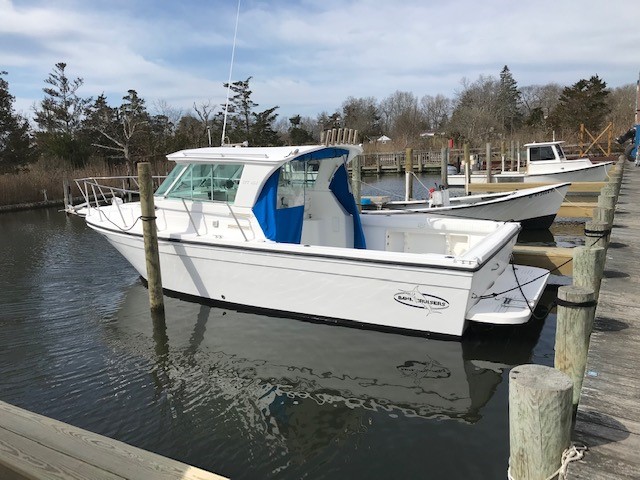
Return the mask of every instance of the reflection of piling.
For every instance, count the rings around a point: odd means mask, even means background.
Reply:
[[[141,218],[143,225],[144,246],[150,306],[152,312],[164,312],[164,308],[160,267],[158,244],[155,219],[156,220],[150,164],[147,162],[142,162],[138,164],[138,178],[140,194],[141,212]]]
[[[539,480],[551,477],[561,464],[563,452],[569,447],[572,416],[571,402],[573,385],[569,377],[558,370],[545,366],[528,364],[515,367],[509,373],[509,425],[510,437],[509,478],[521,480]]]

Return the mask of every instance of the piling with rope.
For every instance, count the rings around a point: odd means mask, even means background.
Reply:
[[[585,245],[590,246],[600,246],[606,248],[608,247],[611,231],[611,226],[607,223],[595,220],[585,222]]]
[[[140,218],[143,222],[143,233],[146,267],[150,306],[151,312],[156,315],[164,313],[164,309],[158,243],[156,225],[155,207],[154,203],[152,181],[150,166],[149,162],[140,162],[138,165],[138,178],[141,209],[141,214]]]
[[[573,386],[571,378],[559,370],[546,366],[529,364],[515,367],[509,372],[509,420],[510,450],[508,478],[516,480],[541,480],[554,477],[563,466],[564,453],[569,448],[572,417],[572,392]]]
[[[590,337],[595,316],[596,303],[594,290],[586,287],[571,285],[559,287],[557,301],[558,305],[554,364],[555,368],[567,374],[572,380],[573,387],[572,396],[572,403],[574,411],[577,409],[585,371]]]

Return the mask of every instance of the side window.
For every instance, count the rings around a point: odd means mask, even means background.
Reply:
[[[537,161],[554,160],[555,158],[554,152],[552,146],[544,146],[540,147],[532,147],[530,151],[530,161]]]

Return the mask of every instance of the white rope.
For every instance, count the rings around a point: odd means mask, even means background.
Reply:
[[[557,480],[566,480],[567,469],[569,464],[574,461],[578,461],[584,457],[584,453],[587,449],[587,447],[583,445],[577,445],[573,444],[563,452],[561,459],[561,466],[553,473],[543,480],[554,480],[557,475]],[[508,480],[516,480],[511,474],[511,466],[509,465],[507,473]]]

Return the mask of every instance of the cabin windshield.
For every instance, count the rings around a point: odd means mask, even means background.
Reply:
[[[158,189],[156,195],[162,195],[166,198],[175,198],[204,201],[219,201],[233,204],[236,196],[244,165],[240,164],[214,163],[205,163],[201,164],[191,164],[185,167],[177,166]]]
[[[560,144],[556,144],[555,147],[557,151],[559,158],[564,159],[562,158],[566,158],[566,156]]]
[[[530,161],[534,162],[538,161],[542,161],[555,160],[555,156],[554,152],[553,147],[549,145],[550,146],[530,147]]]

